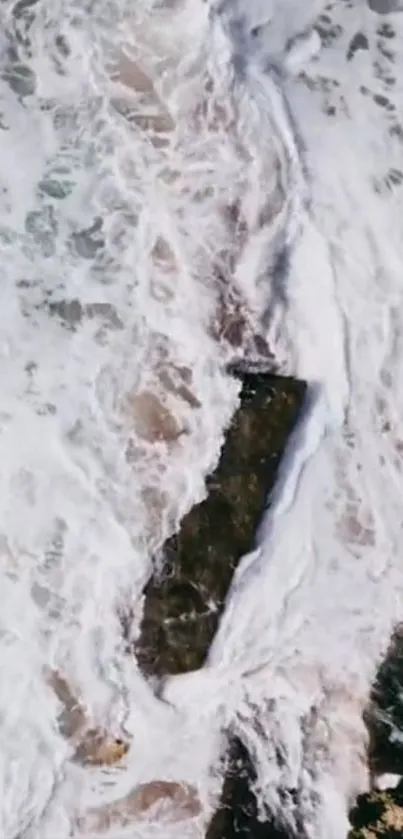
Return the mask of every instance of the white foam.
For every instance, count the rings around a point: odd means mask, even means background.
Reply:
[[[231,619],[222,625],[222,643],[216,639],[210,661],[252,670],[267,658],[264,690],[276,703],[264,720],[269,740],[280,748],[285,766],[277,768],[272,746],[260,751],[261,781],[266,801],[292,823],[296,811],[292,798],[285,804],[279,792],[286,787],[294,792],[307,835],[341,837],[347,832],[346,805],[368,782],[365,763],[365,731],[361,717],[377,662],[386,646],[393,622],[401,618],[402,576],[399,551],[402,535],[400,437],[401,388],[399,378],[402,243],[401,230],[401,191],[379,184],[402,154],[396,137],[397,105],[382,113],[372,96],[383,92],[395,104],[403,83],[390,59],[375,52],[378,22],[363,5],[329,10],[334,40],[314,62],[305,79],[285,83],[290,104],[305,142],[312,194],[311,217],[304,239],[296,250],[288,288],[288,305],[285,325],[296,345],[296,370],[314,386],[315,404],[304,422],[281,490],[262,530],[263,542],[253,578],[253,566],[249,565],[245,583],[231,607]],[[370,51],[358,52],[351,65],[346,60],[349,42],[357,30],[367,33]],[[396,82],[391,86],[382,82],[386,63]],[[402,33],[393,19],[396,36],[393,49],[400,49]],[[266,613],[266,631],[262,631],[261,615]],[[360,92],[364,81],[371,92]],[[262,641],[257,655],[256,636]]]
[[[381,110],[359,87],[386,84],[374,78],[377,18],[362,4],[334,11],[343,27],[315,57],[319,40],[308,29],[323,4],[272,3],[269,10],[257,3],[209,6],[197,0],[165,5],[144,1],[135,5],[57,3],[14,13],[12,2],[2,4],[2,69],[6,72],[8,36],[37,83],[35,93],[20,97],[22,83],[1,81],[2,140],[0,366],[1,553],[0,830],[3,839],[66,839],[75,813],[129,791],[137,782],[164,777],[199,783],[203,794],[217,790],[210,774],[220,748],[220,725],[242,710],[244,736],[252,738],[251,705],[258,703],[267,738],[253,739],[265,801],[278,808],[285,787],[298,790],[301,820],[312,837],[345,835],[347,801],[365,781],[361,709],[394,619],[401,616],[401,445],[398,426],[402,398],[399,373],[402,243],[400,189],[379,184],[386,168],[398,167],[400,149],[395,112]],[[131,599],[139,615],[139,593],[150,568],[150,553],[204,491],[204,476],[213,467],[238,395],[238,385],[222,371],[230,349],[212,338],[209,327],[217,305],[217,266],[224,271],[232,261],[229,279],[241,290],[248,310],[266,315],[269,341],[283,367],[308,379],[310,399],[287,456],[259,550],[237,582],[206,670],[166,687],[175,709],[156,701],[123,651],[117,606]],[[44,679],[45,667],[61,668],[99,721],[114,731],[124,724],[134,743],[122,770],[98,772],[74,766],[56,725],[57,704]],[[152,390],[185,432],[173,443],[151,443],[135,437],[135,421],[123,413],[123,396]],[[124,92],[109,78],[117,51],[122,45],[153,81],[151,101],[138,91],[123,94],[133,110],[131,124],[112,103]],[[193,402],[165,390],[160,377],[162,360],[170,371],[191,370]],[[77,298],[86,311],[73,330],[65,327],[46,305]],[[147,106],[168,125],[169,144],[152,141],[139,117]],[[366,30],[373,49],[346,62],[347,45],[358,27]],[[324,114],[325,84],[312,85],[319,76],[337,79],[335,117]],[[293,253],[289,277],[274,280],[270,271],[284,245]],[[238,203],[249,233],[239,239],[224,210]],[[300,48],[286,54],[286,45],[303,32]],[[169,246],[158,262],[158,236]],[[294,76],[306,60],[308,81]],[[399,101],[401,79],[387,95]],[[265,22],[257,41],[249,30]],[[281,767],[276,760],[276,747],[285,756]]]

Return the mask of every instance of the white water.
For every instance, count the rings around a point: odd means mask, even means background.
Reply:
[[[400,314],[403,300],[403,206],[396,174],[402,159],[403,25],[398,16],[378,17],[360,0],[333,3],[320,33],[286,56],[285,44],[315,19],[323,3],[271,2],[206,4],[191,0],[165,8],[152,3],[67,2],[15,8],[8,0],[1,7],[1,217],[1,390],[0,777],[0,835],[6,839],[66,839],[75,817],[94,804],[114,799],[149,778],[176,778],[199,784],[202,797],[215,796],[220,783],[210,775],[219,755],[221,725],[235,719],[256,755],[262,800],[280,808],[292,827],[294,814],[288,789],[297,793],[299,818],[309,836],[341,839],[347,831],[347,802],[366,782],[361,711],[394,621],[402,616],[401,512],[403,443],[398,430],[402,407]],[[310,387],[305,415],[290,445],[272,511],[262,528],[262,545],[241,568],[206,669],[199,674],[172,680],[165,691],[175,708],[156,701],[122,648],[118,608],[137,599],[150,568],[150,554],[203,491],[203,478],[216,461],[226,425],[237,404],[237,386],[222,370],[231,350],[210,335],[218,297],[217,265],[242,292],[248,312],[266,316],[269,343],[283,368],[306,378]],[[43,676],[47,668],[61,669],[98,721],[112,732],[124,729],[134,741],[121,770],[79,769],[57,729],[57,703]],[[155,84],[151,107],[165,110],[171,144],[152,143],[138,117],[131,123],[113,106],[112,64],[124,42]],[[142,423],[127,408],[125,396],[149,390],[162,397],[184,433],[174,442],[147,442],[136,434]],[[79,299],[82,305],[110,304],[69,330],[46,306],[61,299]],[[7,74],[9,42],[36,79],[36,89],[22,98]],[[163,384],[183,366],[190,372],[191,403]],[[272,277],[275,254],[287,243],[291,264],[287,277]],[[358,29],[366,33],[370,47],[346,61],[349,42]],[[229,223],[225,208],[238,202],[248,231],[245,237]],[[145,836],[145,824],[110,836]],[[389,111],[375,102],[372,94],[385,94],[394,106]],[[376,29],[387,20],[396,37],[380,37]],[[51,177],[64,183],[63,196],[45,184]],[[160,236],[169,246],[161,260],[154,246]],[[151,104],[131,93],[137,113]],[[103,229],[80,237],[100,217]],[[168,828],[153,826],[150,833],[168,836]],[[268,20],[257,38],[250,30]]]

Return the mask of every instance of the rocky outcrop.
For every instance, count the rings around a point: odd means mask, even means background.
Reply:
[[[399,626],[395,630],[386,656],[378,671],[371,693],[371,700],[366,713],[366,721],[370,737],[370,749],[369,753],[371,770],[373,775],[380,775],[386,773],[403,774],[403,626]],[[395,736],[397,731],[401,733],[400,738]]]
[[[403,776],[403,626],[395,630],[386,658],[379,668],[371,693],[370,703],[365,715],[370,737],[369,762],[374,781],[382,774],[384,780],[392,782],[393,776]],[[210,824],[206,839],[296,839],[295,835],[273,822],[268,813],[263,816],[259,812],[254,790],[257,780],[253,760],[245,747],[237,737],[233,737],[230,742],[221,803]],[[347,839],[403,839],[403,779],[394,788],[376,789],[359,796],[350,814],[351,829]],[[299,830],[297,839],[302,839],[303,833]]]
[[[233,574],[242,556],[251,549],[258,524],[267,503],[267,496],[274,483],[278,465],[289,435],[296,421],[305,394],[305,383],[291,379],[275,377],[266,373],[242,373],[242,386],[239,407],[228,430],[217,469],[207,480],[207,498],[192,509],[182,522],[180,532],[167,541],[163,549],[162,574],[152,577],[145,590],[144,613],[135,655],[144,674],[161,677],[197,669],[202,666],[218,625]],[[226,757],[226,777],[220,806],[208,829],[208,839],[231,839],[236,836],[253,837],[257,839],[287,839],[267,821],[259,822],[257,804],[253,789],[253,763],[238,737],[231,737],[229,751]]]
[[[256,780],[256,774],[252,758],[242,742],[237,736],[231,736],[229,746],[228,753],[226,757],[225,778],[220,804],[210,823],[205,839],[291,839],[285,830],[275,824],[267,813],[263,818],[259,812],[258,803],[254,790]]]
[[[256,529],[265,507],[287,439],[295,423],[305,390],[305,383],[288,378],[278,378],[265,373],[254,374],[248,373],[243,377],[240,405],[229,428],[218,466],[207,482],[208,497],[192,509],[182,522],[180,532],[167,541],[163,550],[163,569],[161,574],[153,577],[145,589],[144,613],[139,640],[136,645],[136,653],[139,664],[144,673],[156,676],[186,672],[201,667],[218,625],[232,577],[241,557],[251,549]]]
[[[162,574],[153,578],[146,587],[144,616],[136,652],[143,673],[159,676],[190,671],[201,667],[218,625],[233,574],[241,557],[252,548],[257,526],[264,510],[267,496],[274,482],[279,461],[303,400],[305,383],[261,373],[244,375],[239,408],[228,430],[218,467],[207,482],[208,498],[191,510],[182,523],[180,532],[165,543]],[[252,758],[237,736],[230,736],[228,752],[225,759],[225,780],[220,805],[208,828],[207,839],[291,839],[290,835],[266,814],[262,818],[254,791],[256,780]],[[365,719],[370,733],[370,765],[374,777],[384,773],[403,774],[403,742],[393,736],[393,731],[403,731],[403,627],[396,629],[388,654],[377,675]],[[374,791],[359,797],[351,814],[351,828],[349,839],[403,839],[403,784],[395,789]]]
[[[370,738],[369,759],[371,773],[374,779],[383,775],[403,776],[403,626],[398,626],[395,630],[386,656],[378,671],[372,690],[370,701],[365,716]],[[350,815],[352,829],[348,839],[403,839],[403,781],[394,788],[372,791],[359,797]]]
[[[378,791],[359,796],[357,803],[350,815],[352,828],[349,834],[349,839],[402,839],[403,835],[403,785],[399,784],[397,788],[392,790]]]

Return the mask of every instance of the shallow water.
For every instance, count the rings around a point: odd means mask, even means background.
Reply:
[[[212,772],[220,750],[220,725],[235,719],[255,753],[264,802],[280,808],[292,827],[296,814],[308,836],[344,837],[348,799],[367,783],[361,713],[375,669],[402,606],[401,539],[402,442],[399,426],[401,408],[402,204],[402,23],[398,15],[378,16],[363,2],[303,5],[294,2],[205,4],[198,0],[164,4],[136,3],[1,4],[1,237],[3,303],[0,314],[2,396],[0,418],[1,506],[0,715],[0,834],[5,839],[65,839],[87,808],[110,801],[152,778],[198,783],[202,799],[213,805],[220,781]],[[141,587],[151,570],[150,555],[204,491],[204,477],[216,462],[226,426],[237,404],[237,384],[223,372],[226,361],[248,350],[246,332],[237,351],[219,335],[223,309],[238,295],[253,330],[262,317],[279,368],[306,378],[310,387],[305,414],[291,442],[271,512],[261,530],[261,545],[237,576],[222,624],[203,672],[171,680],[165,691],[174,708],[155,699],[123,649],[119,609],[134,601],[139,619]],[[121,768],[93,769],[78,767],[57,727],[58,704],[45,675],[49,669],[61,670],[97,724],[133,740]],[[141,824],[109,836],[177,835],[178,826]],[[184,836],[199,830],[198,821],[179,826]],[[367,48],[353,49],[356,32],[362,32]]]

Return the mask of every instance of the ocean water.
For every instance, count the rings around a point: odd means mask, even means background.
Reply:
[[[310,839],[346,837],[348,804],[368,783],[362,710],[393,625],[403,614],[402,512],[403,464],[402,408],[403,202],[403,20],[396,3],[380,9],[381,1],[221,0],[139,0],[135,3],[4,0],[0,12],[0,223],[2,304],[0,308],[0,541],[0,836],[4,839],[53,839],[102,835],[112,838],[199,836],[221,789],[218,765],[224,726],[237,727],[256,759],[260,803],[279,813],[287,825]],[[204,492],[204,477],[215,466],[240,386],[225,371],[226,362],[249,353],[249,337],[261,324],[278,369],[307,379],[308,393],[304,413],[289,445],[269,514],[262,524],[256,549],[242,562],[205,669],[167,682],[164,703],[155,698],[123,646],[120,614],[129,605],[140,620],[142,587],[152,568],[150,556]],[[196,784],[204,808],[201,816],[178,825],[147,819],[96,834],[86,812],[119,798],[140,784],[157,778]],[[130,749],[119,768],[79,767],[57,723],[60,706],[49,680],[49,671],[61,672],[97,726],[130,740]],[[248,326],[234,350],[223,329],[234,299],[240,300]]]

